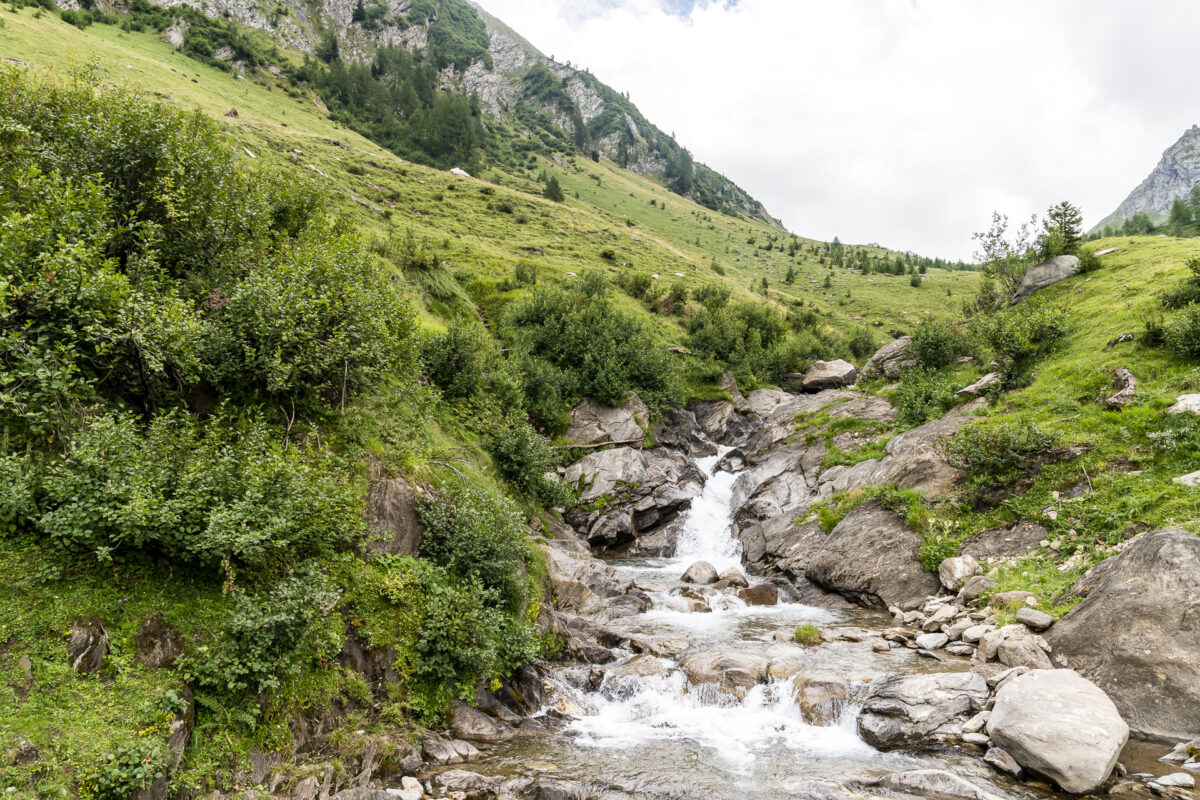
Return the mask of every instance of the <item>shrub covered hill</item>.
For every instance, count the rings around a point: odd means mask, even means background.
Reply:
[[[880,455],[886,438],[935,419],[955,405],[954,390],[1000,365],[979,422],[944,447],[966,478],[949,499],[900,494],[929,566],[983,528],[1038,519],[1048,539],[997,570],[1000,588],[1033,588],[1048,600],[1135,530],[1195,519],[1194,490],[1171,479],[1190,470],[1200,442],[1193,416],[1164,414],[1177,394],[1196,389],[1195,284],[1186,282],[1193,241],[1168,238],[1104,239],[1087,250],[1118,249],[1012,311],[980,303],[980,273],[875,246],[817,242],[787,233],[733,186],[692,164],[692,187],[679,183],[671,144],[626,107],[632,144],[615,121],[599,122],[578,86],[591,86],[609,110],[625,107],[582,73],[563,78],[543,61],[492,97],[520,124],[493,117],[438,76],[498,80],[500,27],[449,1],[417,26],[408,15],[432,4],[347,6],[340,29],[280,6],[250,28],[136,2],[127,10],[4,6],[0,19],[0,338],[0,783],[11,797],[192,797],[253,787],[282,795],[304,781],[345,788],[373,769],[410,774],[422,729],[443,730],[457,701],[524,696],[530,661],[571,655],[554,620],[556,575],[546,545],[571,534],[559,510],[578,510],[577,491],[554,471],[585,452],[560,444],[572,410],[585,398],[616,406],[634,391],[647,407],[640,434],[650,444],[676,408],[794,381],[816,359],[863,362],[894,337],[913,333],[914,358],[898,380],[864,381],[859,388],[900,409],[894,423],[834,422],[827,412],[787,421],[794,439],[831,437],[825,467],[852,466]],[[1112,368],[1129,366],[1141,382],[1122,411],[1102,407]],[[878,488],[829,496],[811,512],[833,523]],[[544,89],[562,118],[533,101]]]

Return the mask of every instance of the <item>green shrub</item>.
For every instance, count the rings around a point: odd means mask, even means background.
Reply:
[[[863,359],[872,355],[877,348],[877,342],[875,336],[868,327],[860,325],[852,328],[847,339],[847,345],[852,355],[857,359]]]
[[[898,420],[900,424],[909,427],[917,426],[941,417],[945,412],[955,404],[954,387],[947,380],[936,373],[916,367],[904,371],[891,399],[898,410]]]
[[[813,646],[823,643],[825,640],[820,629],[816,625],[810,624],[806,624],[795,627],[793,637],[793,641],[806,646]]]
[[[967,351],[966,343],[960,333],[950,324],[944,321],[928,319],[921,322],[911,334],[912,341],[906,353],[911,355],[921,367],[930,370],[937,370],[950,364]]]
[[[1200,358],[1200,305],[1191,305],[1179,312],[1165,324],[1162,330],[1162,340],[1165,345],[1181,357],[1189,359]]]
[[[626,273],[619,276],[616,281],[622,290],[632,298],[639,299],[645,297],[653,285],[653,281],[649,275],[642,273]]]
[[[1186,266],[1192,274],[1180,284],[1162,295],[1160,299],[1163,306],[1168,309],[1178,309],[1200,302],[1200,257],[1192,256],[1187,259]]]
[[[48,462],[39,488],[40,506],[33,523],[40,536],[68,552],[87,553],[101,561],[142,553],[210,569],[223,566],[228,575],[244,569],[256,574],[280,571],[303,558],[326,553],[359,539],[364,531],[359,491],[340,477],[337,462],[296,445],[287,445],[256,416],[220,412],[200,421],[176,412],[154,418],[144,431],[134,417],[113,415],[94,417],[76,433],[66,456]]]
[[[171,767],[171,754],[162,742],[145,739],[139,739],[128,745],[120,747],[106,755],[102,762],[83,774],[77,788],[79,800],[125,800],[148,790],[155,780],[165,775]]]
[[[488,439],[487,447],[495,462],[500,473],[513,487],[550,507],[560,507],[569,504],[571,497],[570,488],[552,473],[557,461],[548,439],[539,434],[522,418],[510,415]]]
[[[421,358],[425,373],[442,392],[445,397],[452,400],[464,398],[484,388],[491,352],[495,345],[494,340],[479,324],[465,317],[459,317],[442,332],[434,333],[425,339],[420,348]]]
[[[1005,384],[1011,386],[1024,385],[1030,378],[1033,364],[1052,350],[1069,331],[1067,309],[1049,306],[1032,298],[1006,311],[977,315],[972,319],[971,328],[977,339],[987,344],[1005,364]]]
[[[958,555],[963,536],[956,532],[954,527],[944,521],[939,520],[919,531],[922,535],[922,542],[919,549],[919,558],[925,571],[933,573],[937,571],[944,560]]]
[[[1012,422],[994,426],[976,423],[965,426],[951,437],[941,440],[940,445],[950,466],[964,471],[967,477],[967,492],[977,497],[987,492],[1007,487],[1029,472],[1038,459],[1047,456],[1056,445],[1056,436],[1033,423]]]

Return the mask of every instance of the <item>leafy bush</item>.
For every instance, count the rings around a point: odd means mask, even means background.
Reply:
[[[1005,362],[1006,385],[1021,385],[1028,381],[1033,364],[1052,350],[1069,331],[1068,314],[1065,308],[1056,308],[1035,300],[1028,300],[1010,310],[978,315],[972,319],[971,329],[977,339],[985,343]]]
[[[552,474],[556,459],[547,439],[539,434],[522,418],[510,416],[488,440],[487,446],[502,476],[517,489],[550,507],[559,507],[567,505],[572,497],[569,487]]]
[[[446,569],[448,574],[461,582],[478,584],[483,602],[487,605],[511,612],[520,612],[527,598],[523,575],[529,547],[523,518],[513,503],[465,484],[452,490],[444,489],[419,507],[419,515],[426,528],[421,545],[422,554],[433,563]]]
[[[1193,305],[1185,308],[1166,323],[1162,331],[1162,340],[1165,345],[1181,357],[1191,359],[1200,358],[1200,305]]]
[[[616,281],[622,290],[632,298],[639,299],[645,297],[653,285],[653,281],[649,275],[642,273],[625,273],[617,277]]]
[[[1192,256],[1187,259],[1186,266],[1192,274],[1180,284],[1162,295],[1160,301],[1166,309],[1178,309],[1200,302],[1200,257]]]
[[[152,783],[169,771],[171,764],[170,752],[161,742],[145,739],[140,739],[128,745],[120,747],[106,755],[103,761],[84,774],[78,785],[78,797],[82,800],[125,800],[149,789]]]
[[[820,629],[816,625],[810,624],[805,624],[796,627],[793,634],[793,641],[800,644],[808,646],[812,646],[823,643],[825,640]]]
[[[847,345],[852,355],[857,359],[863,359],[872,355],[877,348],[877,342],[871,330],[865,326],[856,326],[851,330],[847,340]]]
[[[912,356],[919,365],[929,370],[937,370],[952,363],[967,351],[967,344],[959,332],[950,324],[944,321],[928,319],[921,322],[912,333],[912,340],[906,352]]]
[[[936,373],[916,367],[904,371],[891,399],[899,412],[898,419],[900,424],[909,427],[917,426],[941,417],[945,412],[955,404],[954,388],[947,380]]]
[[[1031,465],[1036,464],[1038,458],[1047,456],[1056,445],[1056,436],[1033,423],[1012,422],[994,426],[977,423],[965,426],[951,437],[941,440],[940,444],[948,463],[966,473],[968,493],[978,496],[992,490],[1007,487],[1029,472]]]
[[[103,562],[122,555],[146,553],[210,569],[223,565],[228,574],[244,569],[259,573],[279,571],[306,557],[327,553],[362,536],[361,498],[353,486],[338,479],[333,460],[284,443],[256,416],[220,412],[200,422],[176,412],[154,418],[144,431],[133,417],[116,415],[94,417],[78,431],[66,456],[49,462],[41,479],[34,529],[52,544],[72,552],[86,552]]]

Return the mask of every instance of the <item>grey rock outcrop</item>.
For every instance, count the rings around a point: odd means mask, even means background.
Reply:
[[[1168,215],[1175,198],[1187,198],[1193,187],[1200,184],[1200,126],[1194,125],[1166,150],[1153,170],[1122,202],[1117,209],[1098,223],[1096,230],[1110,224],[1119,226],[1123,221],[1141,213],[1145,213],[1156,219]]]
[[[939,439],[950,436],[974,418],[967,416],[948,415],[942,418],[899,434],[887,443],[883,459],[870,459],[848,467],[842,466],[834,467],[822,473],[820,479],[820,495],[825,496],[855,489],[894,483],[901,488],[917,489],[931,495],[948,494],[961,478],[961,473],[947,462],[939,446]]]
[[[569,441],[578,444],[595,444],[609,442],[627,444],[640,449],[648,421],[648,410],[637,396],[631,393],[620,407],[607,406],[591,398],[586,398],[572,410],[569,425],[563,436]]]
[[[1079,258],[1072,255],[1062,255],[1029,267],[1026,271],[1012,298],[1012,303],[1017,303],[1044,288],[1072,276],[1079,270]]]
[[[1109,777],[1128,738],[1129,729],[1111,700],[1096,686],[1071,670],[1034,670],[1004,682],[999,688],[986,728],[995,745],[1006,751],[1025,769],[1046,777],[1068,792],[1079,793],[1094,791]]]
[[[928,596],[937,592],[939,585],[938,577],[923,570],[918,554],[922,537],[908,528],[900,517],[872,501],[852,510],[829,534],[816,542],[816,554],[807,563],[806,576],[817,585],[862,605],[886,608],[893,605],[904,609],[916,607]]]
[[[863,368],[864,377],[878,374],[890,380],[895,380],[899,378],[904,369],[915,364],[915,360],[908,356],[906,351],[911,344],[911,336],[902,336],[885,345],[875,352]]]
[[[1085,597],[1082,603],[1059,620],[1045,635],[1057,658],[1097,684],[1110,698],[1138,737],[1179,741],[1200,735],[1200,683],[1196,679],[1196,665],[1200,663],[1200,537],[1180,529],[1165,529],[1144,534],[1131,542],[1124,551],[1095,566],[1076,583],[1069,594]]]
[[[1110,395],[1100,400],[1101,405],[1108,410],[1117,410],[1133,402],[1136,398],[1138,383],[1137,378],[1126,368],[1117,368],[1113,374],[1113,387],[1115,391]]]
[[[378,473],[378,464],[372,464],[373,478],[369,488],[366,504],[366,515],[368,523],[368,550],[378,553],[415,556],[419,551],[424,529],[417,512],[418,497],[412,486],[401,477],[384,478]]]
[[[858,721],[858,730],[865,741],[880,750],[923,744],[935,740],[954,737],[962,733],[962,725],[966,718],[979,710],[988,699],[988,687],[983,677],[973,672],[950,672],[897,677],[890,679],[874,690],[864,703]]]
[[[1022,556],[1036,548],[1041,541],[1049,537],[1049,531],[1039,524],[1023,520],[1012,527],[989,530],[978,533],[963,542],[960,551],[977,559],[995,559]]]
[[[844,360],[839,359],[832,361],[816,361],[804,373],[801,384],[804,391],[813,393],[829,389],[835,389],[847,387],[853,385],[858,376],[858,369]]]
[[[938,577],[944,587],[951,592],[957,592],[965,584],[967,580],[982,573],[980,565],[976,559],[969,555],[961,555],[944,559],[938,567]]]
[[[1002,379],[1001,373],[993,372],[987,374],[968,386],[957,391],[954,396],[957,398],[973,398],[978,397],[983,394],[989,389],[1000,384]]]

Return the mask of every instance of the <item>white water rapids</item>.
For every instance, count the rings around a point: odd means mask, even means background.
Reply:
[[[784,600],[774,606],[748,606],[733,593],[707,594],[712,613],[691,611],[679,576],[696,560],[709,561],[718,571],[741,566],[740,545],[732,534],[731,497],[735,476],[727,472],[712,472],[726,448],[719,455],[696,460],[708,480],[682,521],[674,557],[609,562],[630,576],[654,601],[651,610],[618,622],[632,635],[682,641],[687,651],[677,659],[658,660],[630,652],[613,665],[564,667],[551,677],[555,692],[547,713],[567,716],[566,728],[550,736],[506,742],[495,747],[488,761],[492,769],[511,775],[538,775],[582,782],[595,797],[718,798],[806,796],[802,781],[821,777],[841,781],[869,778],[893,771],[926,768],[950,769],[989,791],[1013,796],[1012,786],[999,790],[990,771],[976,760],[953,754],[880,753],[863,742],[856,733],[856,708],[848,703],[839,718],[822,727],[804,721],[790,678],[753,686],[742,699],[710,685],[691,685],[680,663],[690,653],[721,648],[763,656],[772,662],[790,658],[801,661],[804,669],[837,673],[859,689],[890,674],[949,668],[916,658],[906,650],[872,653],[868,636],[892,623],[887,615],[858,610],[833,611]],[[775,640],[774,634],[809,622],[820,626],[830,642],[810,648]]]

